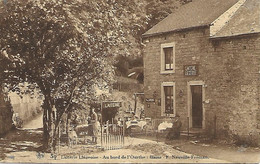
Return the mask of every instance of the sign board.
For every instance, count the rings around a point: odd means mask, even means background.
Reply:
[[[151,98],[146,98],[146,102],[155,102],[155,99]]]
[[[187,65],[185,66],[184,67],[184,75],[187,76],[197,76],[198,74],[198,65]]]
[[[119,108],[123,105],[122,104],[121,102],[114,102],[110,101],[112,102],[103,102],[103,108]]]

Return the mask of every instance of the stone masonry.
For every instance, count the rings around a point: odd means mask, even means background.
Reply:
[[[203,103],[205,122],[204,132],[209,135],[213,135],[215,127],[215,116],[216,118],[216,131],[218,137],[230,137],[252,143],[259,144],[260,114],[259,100],[260,94],[259,88],[260,84],[260,34],[255,34],[245,35],[222,38],[210,38],[210,30],[208,26],[201,27],[158,35],[146,38],[143,40],[146,45],[144,51],[144,87],[145,97],[149,98],[153,97],[157,100],[161,98],[161,86],[162,82],[175,82],[175,92],[176,112],[179,114],[183,124],[182,129],[186,130],[188,126],[187,120],[188,112],[187,83],[190,81],[202,81],[206,84],[203,87],[205,91],[205,102]],[[161,44],[168,43],[175,42],[175,73],[171,74],[160,74],[161,50]],[[156,102],[147,102],[145,106],[145,111],[146,117],[157,118],[162,118],[161,113],[161,106]],[[184,65],[192,65],[197,63],[199,70],[198,76],[184,76]]]

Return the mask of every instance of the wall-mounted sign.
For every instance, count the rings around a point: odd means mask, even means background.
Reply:
[[[155,99],[153,98],[146,98],[146,102],[155,102]]]
[[[184,75],[187,76],[197,76],[198,74],[198,65],[185,65],[184,68]]]
[[[121,102],[103,102],[103,108],[118,108],[122,106]]]

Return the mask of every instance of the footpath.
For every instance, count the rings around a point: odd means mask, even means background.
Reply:
[[[42,136],[42,125],[37,120],[41,119],[36,119],[31,122],[33,123],[25,126],[25,129],[19,129],[12,131],[0,139],[0,163],[5,162],[22,162],[26,163],[30,162],[37,163],[260,163],[260,152],[259,148],[255,148],[243,146],[237,147],[239,146],[232,145],[225,143],[220,144],[218,143],[208,143],[196,140],[189,140],[185,139],[175,140],[168,142],[161,140],[159,142],[155,141],[148,137],[142,139],[138,138],[125,137],[125,144],[123,149],[111,150],[107,150],[103,151],[94,147],[86,147],[79,145],[72,147],[64,146],[59,153],[54,154],[41,152],[41,148],[42,144],[41,140]]]
[[[44,153],[38,152],[37,149],[26,149],[25,141],[24,143],[23,141],[25,149],[19,149],[8,152],[5,153],[6,158],[0,161],[1,162],[22,162],[26,163],[30,162],[39,163],[228,163],[228,161],[220,160],[215,159],[204,156],[199,156],[182,152],[173,148],[169,145],[167,145],[161,142],[158,143],[154,141],[142,139],[126,137],[125,140],[125,147],[122,149],[91,152],[86,149],[85,150],[80,146],[70,148],[66,146],[63,148],[68,151],[62,151],[58,154]],[[27,141],[27,144],[32,144],[32,142],[28,143],[30,141]],[[79,152],[81,153],[74,153]]]
[[[147,139],[162,142],[171,147],[182,152],[199,156],[205,156],[209,158],[217,159],[230,162],[233,163],[260,163],[260,147],[250,147],[246,145],[243,145],[239,146],[229,143],[225,141],[209,141],[202,138],[200,139],[189,139],[183,138],[178,140],[166,141],[164,140],[166,139],[156,139],[153,137],[144,137]]]
[[[193,154],[200,156],[206,156],[210,158],[219,159],[227,161],[234,163],[260,163],[260,148],[258,147],[249,147],[245,145],[240,146],[232,145],[228,143],[213,143],[207,144],[194,141],[184,141],[186,142],[182,142],[171,144],[174,148],[179,150],[185,152]]]

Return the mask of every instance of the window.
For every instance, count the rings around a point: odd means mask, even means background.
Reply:
[[[165,104],[165,113],[168,114],[173,114],[173,87],[171,86],[164,86],[164,90]]]
[[[165,44],[162,44],[161,47],[161,73],[174,73],[175,71],[175,44],[173,43],[169,43]]]
[[[175,116],[175,83],[173,82],[166,82],[162,83],[162,104],[161,115],[164,116]]]

